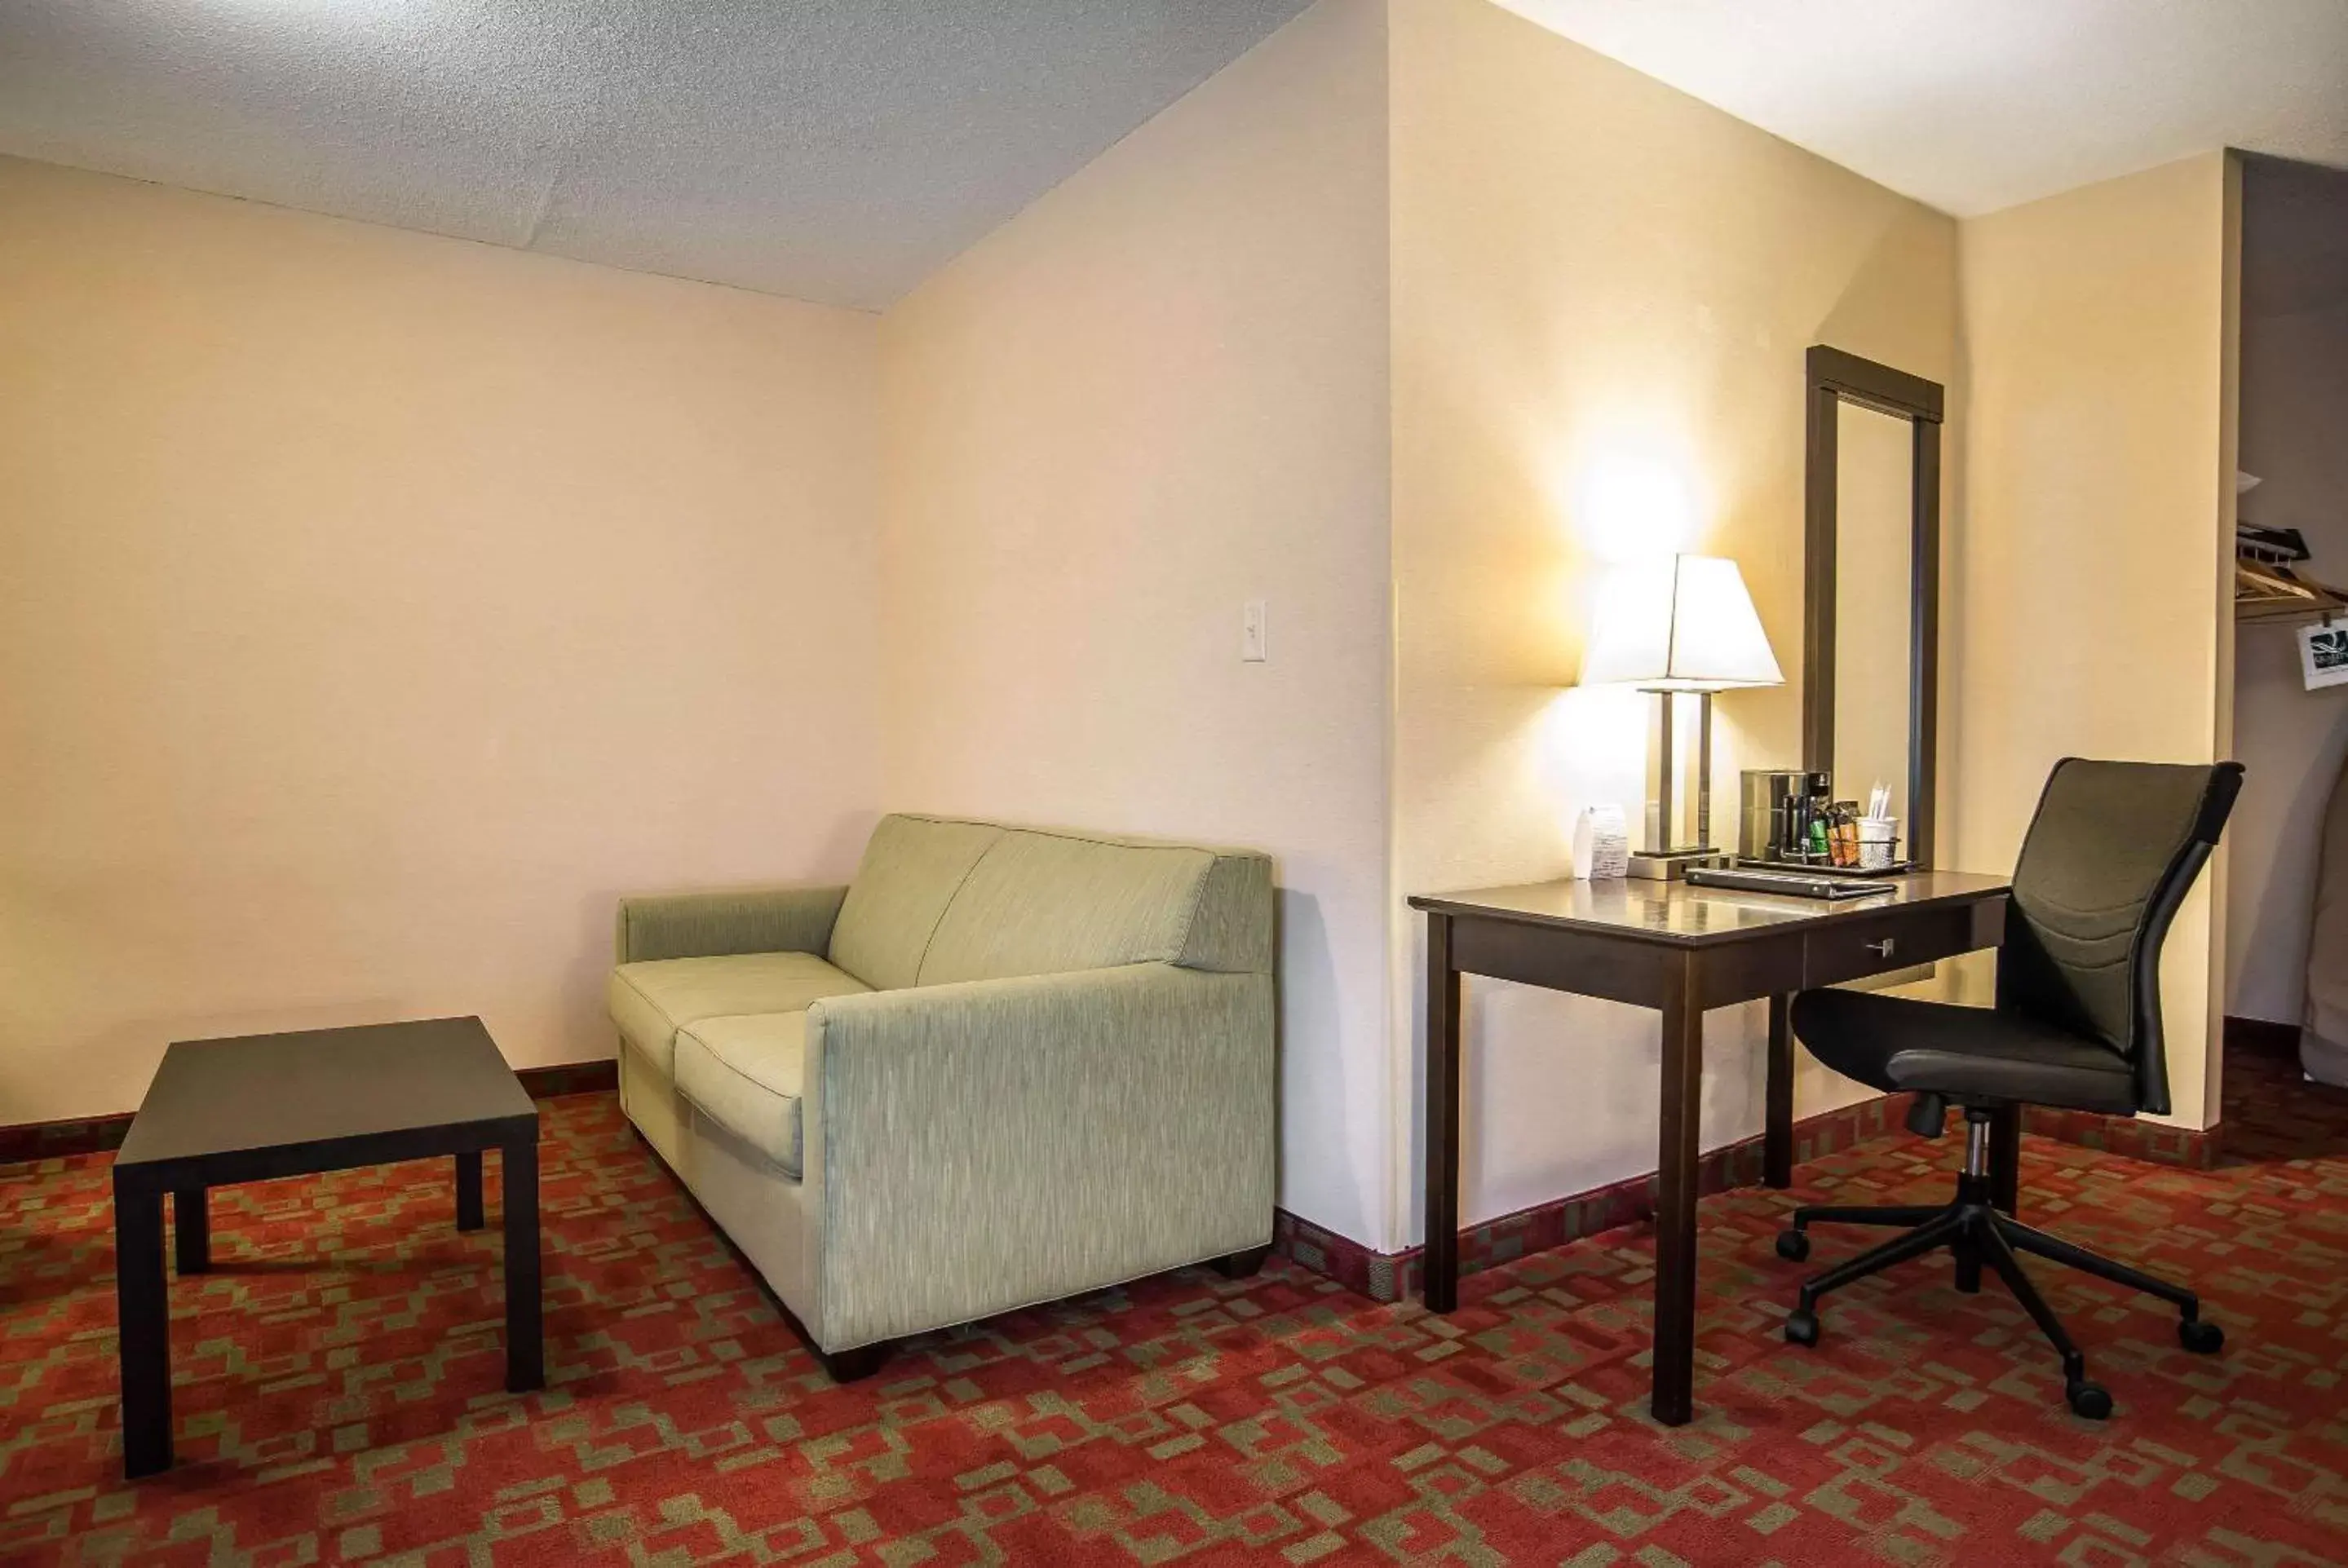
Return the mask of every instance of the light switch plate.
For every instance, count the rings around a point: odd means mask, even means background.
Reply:
[[[1268,635],[1265,600],[1249,600],[1243,604],[1241,661],[1248,662],[1268,662]]]

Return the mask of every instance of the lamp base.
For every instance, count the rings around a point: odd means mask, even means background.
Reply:
[[[1729,857],[1725,853],[1708,847],[1697,846],[1661,851],[1642,851],[1630,855],[1626,875],[1629,878],[1662,881],[1681,880],[1689,867],[1727,865]]]

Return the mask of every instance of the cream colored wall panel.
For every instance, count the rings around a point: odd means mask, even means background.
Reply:
[[[2049,770],[2065,754],[2179,762],[2211,760],[2229,741],[2230,672],[2230,171],[2225,155],[2213,153],[1965,222],[1960,231],[1968,408],[1964,523],[1952,543],[1947,654],[1955,675],[1951,713],[1958,766],[1944,796],[1956,867],[2009,867]],[[2211,915],[2226,857],[2223,851],[2175,918],[2164,957],[2162,991],[2178,1124],[2211,1124],[2220,937]]]
[[[1397,895],[1565,874],[1571,817],[1586,803],[1640,804],[1643,699],[1621,692],[1571,690],[1591,609],[1611,562],[1674,548],[1737,559],[1790,684],[1721,699],[1715,776],[1731,800],[1737,768],[1799,764],[1805,349],[1821,341],[1946,383],[1956,364],[1953,222],[1480,0],[1393,0],[1395,662],[1395,880]],[[1658,1020],[1649,1013],[1471,979],[1467,1016],[1466,1210],[1477,1221],[1654,1169],[1656,1159]],[[1761,1009],[1746,1008],[1708,1020],[1703,1139],[1709,1147],[1759,1131],[1762,1108]],[[1416,1215],[1422,929],[1396,903],[1394,979],[1399,1212]],[[1806,1064],[1797,1094],[1803,1114],[1855,1097],[1855,1087]],[[1733,807],[1721,805],[1715,835],[1734,835]],[[1412,1216],[1395,1239],[1420,1239]]]
[[[924,283],[883,321],[885,805],[1251,845],[1275,856],[1281,894],[1282,1205],[1338,1233],[1382,1245],[1394,1163],[1385,1006],[1386,753],[1389,701],[1386,97],[1384,5],[1324,0]],[[1268,604],[1270,661],[1241,661],[1242,605]]]
[[[875,325],[871,317],[0,159],[0,1124],[131,1110],[172,1038],[478,1012],[517,1065],[603,1058],[614,1046],[601,1004],[615,899],[624,892],[809,877],[845,880],[869,825],[877,792]]]

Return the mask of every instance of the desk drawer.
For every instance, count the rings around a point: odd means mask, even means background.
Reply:
[[[1850,915],[1831,919],[1804,937],[1804,986],[1820,987],[1928,963],[1995,943],[2003,925],[2003,900],[1989,900],[1985,904],[1945,906]]]

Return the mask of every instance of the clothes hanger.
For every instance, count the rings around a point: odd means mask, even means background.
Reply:
[[[2348,595],[2320,582],[2297,576],[2282,566],[2239,556],[2236,561],[2234,600],[2238,620],[2262,620],[2318,615],[2329,620],[2348,610]]]

